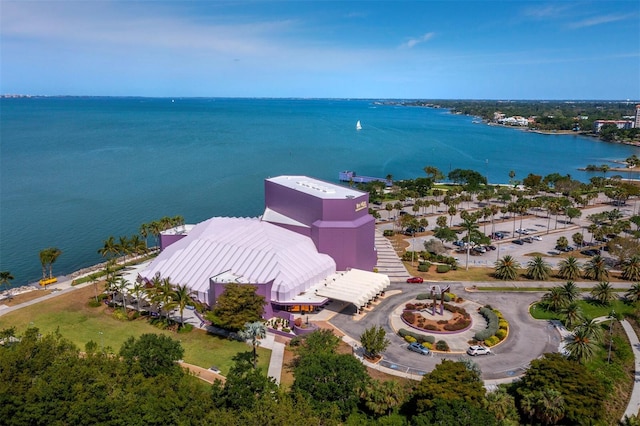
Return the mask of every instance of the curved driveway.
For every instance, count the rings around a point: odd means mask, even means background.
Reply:
[[[512,378],[522,374],[531,360],[539,357],[544,353],[558,351],[561,339],[560,335],[549,321],[534,320],[528,313],[528,307],[531,303],[540,299],[542,293],[465,292],[462,283],[450,283],[452,292],[466,299],[483,304],[488,304],[501,311],[510,324],[509,337],[502,343],[492,349],[493,355],[471,358],[481,367],[483,380],[495,380]],[[426,290],[424,285],[394,283],[387,291],[399,290],[403,292],[386,297],[371,311],[358,321],[354,320],[355,307],[349,306],[331,319],[330,323],[356,341],[365,329],[373,325],[380,325],[386,330],[391,343],[384,353],[384,363],[392,368],[419,375],[430,371],[443,359],[457,359],[462,356],[470,358],[465,353],[437,353],[426,357],[407,350],[407,343],[392,329],[390,316],[396,307]]]

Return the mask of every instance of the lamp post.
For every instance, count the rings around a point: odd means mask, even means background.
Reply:
[[[100,338],[101,352],[104,353],[103,338],[103,332],[101,331],[99,331]]]

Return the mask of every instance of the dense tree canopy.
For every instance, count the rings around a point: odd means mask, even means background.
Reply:
[[[217,299],[213,310],[207,313],[207,317],[213,324],[226,329],[235,331],[243,329],[245,324],[255,322],[260,320],[264,311],[265,297],[256,293],[257,286],[234,283],[226,285],[224,292]]]

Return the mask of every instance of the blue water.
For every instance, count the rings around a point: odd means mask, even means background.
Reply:
[[[174,99],[108,98],[0,99],[0,270],[9,270],[15,277],[14,286],[36,281],[40,276],[39,250],[53,246],[64,252],[54,265],[54,274],[65,274],[101,261],[97,251],[109,236],[129,236],[137,232],[140,224],[168,216],[183,215],[188,223],[196,223],[212,216],[257,216],[263,209],[263,179],[283,174],[303,174],[335,182],[340,170],[355,170],[358,174],[383,177],[390,174],[396,179],[422,177],[424,165],[435,165],[445,173],[456,168],[471,168],[489,176],[490,182],[508,182],[509,170],[515,170],[519,179],[531,173],[544,175],[557,172],[585,180],[592,176],[576,169],[640,154],[640,149],[573,136],[546,136],[472,123],[471,117],[452,115],[445,110],[381,105],[365,100]],[[356,120],[362,120],[363,130],[355,131]]]

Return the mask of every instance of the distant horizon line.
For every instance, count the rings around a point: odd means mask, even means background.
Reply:
[[[16,94],[0,94],[0,99],[37,98],[106,98],[129,99],[169,99],[173,100],[178,99],[250,99],[273,100],[349,100],[390,101],[447,101],[502,102],[596,102],[625,103],[629,104],[640,103],[640,99],[636,100],[628,99],[528,99],[488,98],[391,98],[361,97],[311,97],[289,96],[278,97],[268,96],[156,96],[134,95],[48,95]]]

